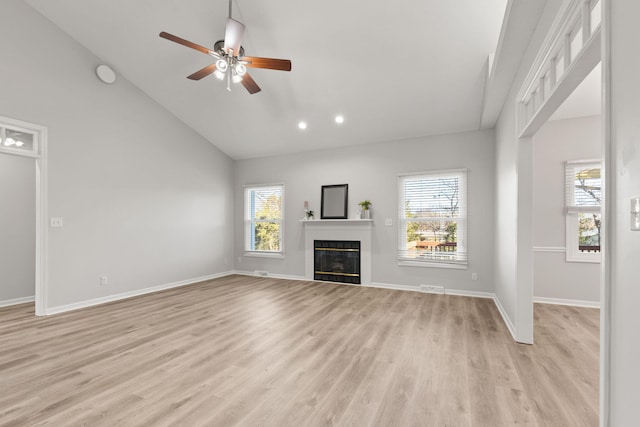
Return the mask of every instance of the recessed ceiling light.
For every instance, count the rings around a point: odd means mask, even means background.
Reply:
[[[303,121],[300,121],[298,124],[298,128],[302,130],[306,129],[307,127],[307,123]]]
[[[113,69],[108,66],[103,64],[104,65],[99,65],[96,69],[96,73],[99,79],[103,82],[107,84],[113,84],[116,80],[116,75]]]
[[[341,115],[337,115],[335,118],[335,122],[338,124],[340,124],[344,122],[344,117]]]

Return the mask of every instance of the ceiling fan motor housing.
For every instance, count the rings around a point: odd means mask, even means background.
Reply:
[[[224,40],[219,40],[215,42],[213,50],[221,56],[225,56],[224,45]],[[243,57],[245,52],[243,47],[241,46],[239,50],[240,50],[239,54],[236,56],[240,57]]]

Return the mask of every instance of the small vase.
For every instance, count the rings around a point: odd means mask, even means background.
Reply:
[[[362,219],[368,219],[366,220],[370,219],[370,209],[369,211],[368,209],[363,211],[363,216],[364,218]]]

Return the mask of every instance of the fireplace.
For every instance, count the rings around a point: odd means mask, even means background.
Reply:
[[[337,282],[355,284],[361,284],[361,272],[360,257],[361,245],[360,241],[326,240],[314,240],[314,280]]]

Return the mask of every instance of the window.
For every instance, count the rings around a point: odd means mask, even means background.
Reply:
[[[260,256],[281,256],[283,252],[283,226],[282,221],[283,215],[284,185],[279,185],[245,187],[245,250],[248,254]]]
[[[399,239],[398,257],[400,265],[426,266],[448,268],[466,268],[467,261],[466,240],[466,170],[457,170],[399,176]]]
[[[37,133],[32,130],[21,127],[10,125],[4,125],[0,123],[0,152],[4,152],[12,154],[17,154],[25,156],[34,157],[38,157]]]
[[[566,260],[572,262],[600,262],[600,256],[602,184],[601,173],[601,162],[597,161],[583,161],[567,162],[565,167],[566,175],[565,181],[566,195]]]

